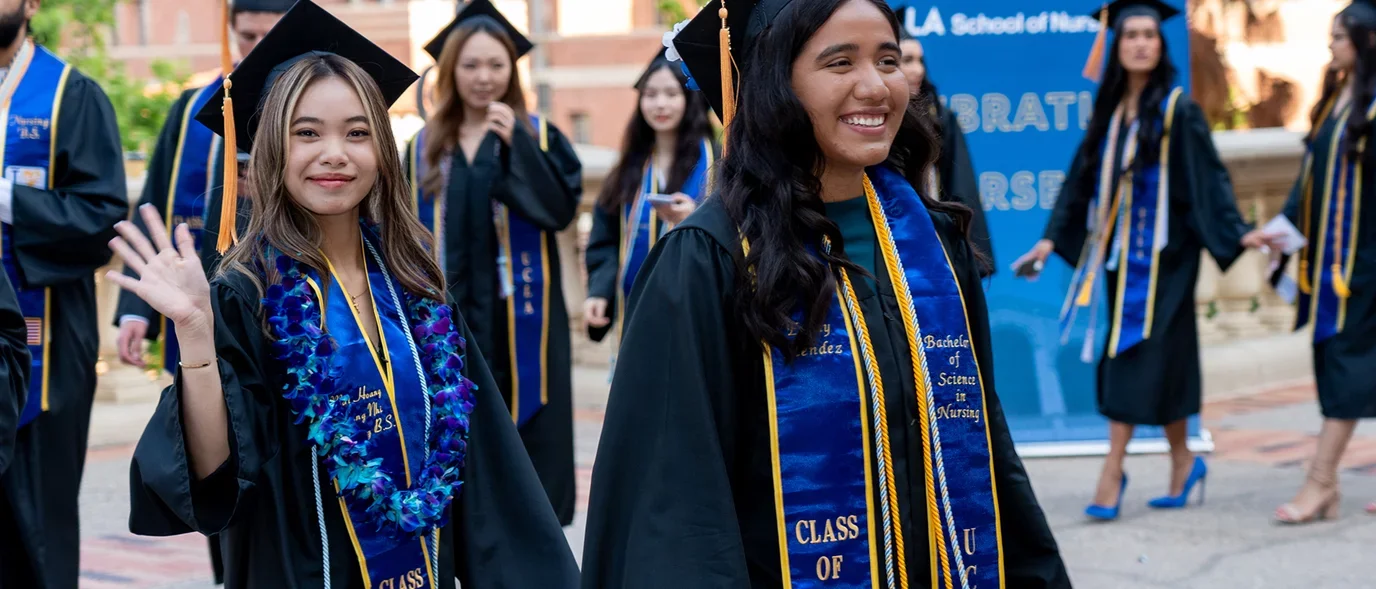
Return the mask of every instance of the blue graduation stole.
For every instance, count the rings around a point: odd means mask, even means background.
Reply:
[[[645,195],[656,193],[661,189],[652,162],[647,162],[640,193],[633,202],[625,205],[621,219],[622,235],[618,245],[618,258],[621,262],[618,275],[616,296],[617,340],[620,340],[621,325],[624,320],[625,303],[640,269],[653,247],[665,231],[653,206],[645,200]],[[714,164],[714,155],[711,142],[705,139],[701,143],[699,160],[680,191],[699,202],[707,195],[708,175]]]
[[[500,250],[498,270],[507,305],[508,354],[511,371],[511,414],[518,427],[523,426],[548,402],[548,385],[547,354],[550,331],[549,316],[550,290],[553,286],[549,265],[551,241],[547,233],[519,216],[511,215],[507,207],[494,202],[494,216]],[[423,153],[424,129],[412,143],[412,197],[419,219],[436,237],[435,253],[443,268],[443,243],[444,195],[430,195],[428,206],[422,202],[418,180],[425,175]],[[537,130],[540,149],[548,152],[548,123],[542,118],[531,114],[530,121]]]
[[[1101,268],[1117,271],[1115,306],[1110,322],[1108,357],[1113,358],[1149,338],[1153,325],[1160,252],[1166,247],[1169,233],[1169,179],[1170,137],[1176,105],[1184,90],[1176,87],[1162,103],[1163,121],[1158,163],[1135,171],[1133,164],[1137,151],[1137,122],[1129,128],[1122,164],[1125,168],[1114,192],[1115,153],[1124,110],[1120,104],[1109,124],[1109,132],[1101,147],[1101,161],[1095,196],[1090,206],[1094,211],[1090,237],[1085,244],[1060,315],[1062,338],[1067,339],[1079,307],[1091,307],[1091,321],[1081,358],[1088,363],[1093,357],[1094,323],[1098,315],[1097,277]]]
[[[2,156],[4,177],[14,184],[51,191],[54,181],[52,167],[56,145],[61,101],[71,67],[41,46],[25,41],[15,58],[9,73],[0,88],[0,110],[5,118]],[[9,223],[0,224],[0,258],[17,297],[27,328],[27,343],[32,356],[32,364],[27,401],[19,422],[22,427],[50,408],[48,399],[51,296],[48,287],[30,287],[24,280],[16,259],[13,244],[13,229]]]
[[[847,272],[840,268],[837,295],[828,309],[815,344],[788,364],[780,352],[766,345],[764,354],[783,587],[907,588],[907,572],[882,382],[866,323]],[[1000,527],[982,379],[972,345],[960,286],[925,206],[905,178],[887,167],[876,167],[865,181],[866,195],[888,274],[898,295],[913,364],[922,435],[923,461],[927,481],[923,511],[932,554],[931,587],[992,588],[1004,587]]]
[[[338,345],[333,362],[341,368],[339,382],[348,383],[350,392],[332,397],[331,401],[345,410],[344,415],[360,424],[372,441],[368,458],[380,460],[383,470],[408,489],[418,479],[427,456],[430,428],[426,386],[420,379],[415,354],[408,341],[405,304],[393,296],[401,291],[373,253],[375,245],[363,249],[368,271],[368,293],[350,293],[337,278],[331,263],[328,278],[310,272],[307,279],[318,301],[325,300],[321,284],[328,284],[327,302],[321,306],[324,329]],[[337,497],[367,587],[433,587],[436,575],[439,530],[420,538],[390,536],[369,525],[368,503]],[[362,321],[352,303],[353,296],[368,296],[373,302],[383,357],[366,337]]]
[[[205,224],[205,210],[208,197],[214,186],[213,170],[221,139],[212,131],[194,119],[194,115],[211,100],[218,96],[222,77],[198,91],[186,108],[180,123],[176,154],[165,209],[165,224],[170,232],[184,221],[187,225],[199,252]],[[161,321],[163,369],[174,373],[179,359],[179,348],[174,324],[162,316]]]
[[[1355,259],[1362,200],[1362,158],[1344,158],[1342,146],[1347,131],[1345,123],[1353,107],[1349,104],[1336,114],[1336,121],[1323,176],[1312,178],[1312,154],[1307,154],[1305,162],[1301,229],[1311,241],[1300,256],[1300,289],[1296,330],[1313,323],[1313,343],[1318,344],[1341,332],[1346,323],[1350,281]],[[1314,179],[1323,180],[1320,210],[1311,210]],[[1309,236],[1309,220],[1314,213],[1319,215],[1318,239]],[[1376,116],[1376,102],[1367,109],[1368,121]],[[1312,267],[1307,260],[1310,248],[1315,248]],[[1330,113],[1333,105],[1328,104],[1325,111]]]

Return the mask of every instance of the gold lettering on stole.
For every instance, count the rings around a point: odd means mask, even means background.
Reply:
[[[857,514],[822,520],[820,535],[818,519],[799,520],[794,525],[794,535],[800,545],[825,544],[858,539],[862,537]],[[823,556],[816,561],[815,572],[819,580],[830,580],[839,579],[843,555]]]
[[[843,555],[837,555],[833,556],[823,556],[818,559],[816,565],[816,574],[818,579],[822,581],[839,579],[843,559]]]
[[[526,266],[530,266],[532,262],[531,257],[529,252],[521,252],[521,261],[522,265]]]
[[[424,570],[419,567],[408,572],[393,579],[383,579],[377,584],[377,589],[420,589],[426,586],[425,579]]]
[[[522,269],[521,276],[522,281],[527,284],[533,282],[533,267],[528,266]]]
[[[968,528],[964,530],[964,548],[967,555],[974,555],[976,551],[975,534],[977,528]]]

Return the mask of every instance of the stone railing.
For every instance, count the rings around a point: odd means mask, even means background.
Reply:
[[[1207,348],[1251,341],[1260,341],[1288,332],[1293,322],[1293,309],[1278,298],[1266,283],[1269,260],[1257,252],[1248,252],[1223,276],[1206,253],[1196,293],[1199,307],[1201,338]],[[1278,129],[1246,131],[1215,132],[1215,142],[1232,178],[1240,208],[1245,216],[1262,224],[1280,211],[1299,170],[1302,153],[1301,134]],[[574,335],[575,361],[581,364],[606,365],[609,347],[587,341],[582,327],[581,306],[586,293],[582,251],[590,225],[589,213],[616,154],[609,150],[579,146],[578,152],[584,163],[584,196],[579,221],[558,236],[566,301]],[[97,297],[100,307],[101,350],[99,399],[119,402],[152,398],[167,379],[119,365],[115,348],[116,331],[112,325],[118,287],[103,279],[104,269],[97,273]],[[1282,351],[1270,344],[1265,345],[1279,359],[1299,356],[1307,363],[1307,351],[1288,342]],[[138,196],[142,181],[131,172],[131,202]],[[1296,367],[1283,374],[1301,372]]]

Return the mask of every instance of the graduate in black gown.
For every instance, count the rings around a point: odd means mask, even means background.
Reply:
[[[1094,80],[1104,71],[1087,134],[1074,157],[1041,241],[1014,264],[1034,277],[1052,252],[1076,268],[1061,316],[1063,334],[1088,322],[1082,361],[1093,361],[1095,333],[1100,316],[1109,318],[1106,344],[1098,364],[1098,409],[1110,422],[1110,448],[1087,516],[1107,520],[1116,519],[1128,479],[1122,465],[1136,424],[1163,426],[1171,449],[1172,472],[1166,494],[1148,502],[1152,508],[1180,508],[1206,475],[1207,466],[1187,448],[1187,418],[1201,411],[1201,372],[1194,292],[1203,250],[1208,252],[1225,272],[1247,247],[1263,245],[1258,234],[1251,234],[1236,205],[1230,179],[1213,144],[1210,128],[1199,107],[1175,84],[1176,70],[1169,57],[1160,24],[1180,12],[1158,0],[1117,0],[1094,14],[1106,24],[1085,71]],[[1114,41],[1104,54],[1105,37],[1111,27]]]
[[[0,272],[0,478],[5,474],[18,452],[28,454],[19,458],[33,463],[36,446],[28,441],[21,445],[16,444],[16,436],[20,435],[19,419],[26,407],[31,358],[27,344],[27,327],[14,291],[6,274]],[[17,501],[28,501],[34,498],[36,489],[31,486],[21,494],[0,492],[0,587],[41,587],[19,528],[15,519],[15,511],[33,513],[37,510],[30,505],[16,510]],[[30,435],[34,428],[24,428],[24,436]]]
[[[220,204],[223,146],[219,136],[193,118],[202,106],[220,98],[224,73],[209,84],[184,91],[171,107],[152,154],[146,174],[139,205],[151,204],[170,228],[185,222],[190,229],[207,275],[212,271],[217,232],[206,233],[207,217]],[[172,372],[179,358],[175,334],[166,318],[160,316],[146,303],[128,291],[120,291],[115,315],[118,332],[117,346],[120,359],[124,364],[145,368],[144,341],[161,341],[161,368]],[[235,0],[229,18],[229,26],[225,33],[233,36],[239,56],[246,56],[296,0]],[[223,582],[223,567],[217,540],[212,536],[210,543],[213,573],[217,584]],[[144,231],[141,214],[131,219],[139,231]]]
[[[528,112],[515,62],[534,46],[487,0],[474,0],[425,49],[437,60],[436,109],[420,132],[405,152],[416,211],[422,223],[436,234],[437,255],[455,299],[490,362],[494,375],[561,524],[568,525],[573,519],[577,492],[573,449],[572,346],[556,235],[573,221],[582,192],[581,165],[568,139],[549,121]]]
[[[140,278],[110,272],[109,277],[173,320],[181,334],[182,360],[134,452],[130,473],[131,531],[141,535],[219,534],[224,547],[227,587],[456,587],[574,587],[576,564],[463,318],[445,299],[443,274],[426,249],[430,237],[414,218],[386,110],[416,79],[414,73],[317,5],[301,0],[232,74],[233,120],[220,120],[217,105],[206,105],[197,118],[252,155],[248,176],[255,196],[249,225],[207,285],[187,225],[177,227],[174,247],[152,207],[140,209],[153,242],[125,222],[112,246]]]
[[[1359,0],[1340,12],[1332,22],[1332,59],[1324,81],[1322,96],[1312,111],[1305,164],[1282,213],[1309,241],[1299,255],[1297,328],[1313,327],[1313,359],[1320,411],[1324,419],[1303,486],[1290,502],[1277,508],[1275,518],[1282,523],[1300,524],[1336,517],[1340,500],[1338,466],[1359,419],[1376,417],[1376,350],[1371,343],[1376,340],[1376,267],[1369,262],[1376,254],[1376,217],[1361,209],[1365,195],[1373,193],[1372,175],[1362,172],[1376,157],[1370,145],[1375,107],[1376,61],[1376,5]],[[1367,509],[1376,512],[1376,503]]]
[[[924,105],[912,104],[899,61],[897,19],[883,0],[734,0],[726,4],[739,91],[721,72],[719,1],[710,2],[674,39],[675,48],[727,126],[716,194],[654,248],[634,289],[593,475],[583,566],[584,588],[825,587],[1071,587],[1060,553],[1011,439],[993,384],[988,322],[977,258],[968,239],[969,209],[915,192],[939,146]]]
[[[585,256],[588,281],[588,297],[584,303],[584,320],[590,339],[600,342],[611,332],[613,349],[618,349],[625,303],[641,267],[656,242],[671,228],[683,221],[709,193],[709,179],[719,155],[708,116],[709,107],[700,93],[689,89],[687,75],[682,71],[681,62],[668,60],[666,50],[661,50],[637,81],[638,105],[627,126],[619,160],[610,172],[596,204]]]
[[[91,410],[94,400],[99,339],[94,273],[112,257],[106,243],[114,234],[112,225],[128,215],[122,148],[116,118],[109,99],[96,83],[29,38],[27,22],[38,12],[38,2],[7,2],[0,18],[0,77],[7,92],[3,160],[0,164],[0,257],[28,327],[27,342],[32,358],[25,411],[19,419],[19,446],[15,460],[0,481],[0,510],[8,510],[31,564],[45,569],[48,589],[76,589],[78,581],[80,539],[78,497],[85,462]],[[35,492],[32,502],[14,496]]]
[[[926,191],[942,199],[961,203],[971,210],[970,239],[988,263],[984,276],[992,276],[997,269],[976,173],[963,132],[954,112],[940,102],[937,90],[928,75],[924,49],[920,41],[908,34],[905,27],[900,27],[900,47],[903,51],[902,68],[908,80],[910,90],[915,96],[920,96],[937,122],[941,140],[941,151],[932,175],[924,186]],[[910,7],[903,10],[916,10]]]

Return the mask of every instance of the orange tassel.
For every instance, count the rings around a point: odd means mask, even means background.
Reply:
[[[237,164],[237,138],[232,99],[230,95],[232,84],[230,77],[233,65],[229,44],[229,21],[231,8],[229,0],[225,1],[223,8],[221,22],[221,65],[224,76],[223,118],[224,122],[222,206],[219,233],[216,246],[218,253],[225,254],[233,244],[237,242],[237,229],[236,225],[238,193],[237,188],[238,173]]]
[[[1095,285],[1096,273],[1090,270],[1086,275],[1082,284],[1076,300],[1076,305],[1080,307],[1084,307],[1089,305],[1091,301],[1091,297]]]
[[[1298,280],[1298,287],[1301,292],[1307,295],[1312,294],[1312,290],[1309,279],[1307,261],[1301,259],[1299,263]]]
[[[733,81],[733,72],[729,28],[727,24],[728,11],[724,0],[719,11],[722,27],[719,33],[720,47],[720,61],[723,109],[723,140],[735,115],[735,89]]]
[[[1100,12],[1100,29],[1097,35],[1082,73],[1083,77],[1096,83],[1101,82],[1105,56],[1106,40],[1109,26],[1108,21],[1109,10],[1106,5]]]

